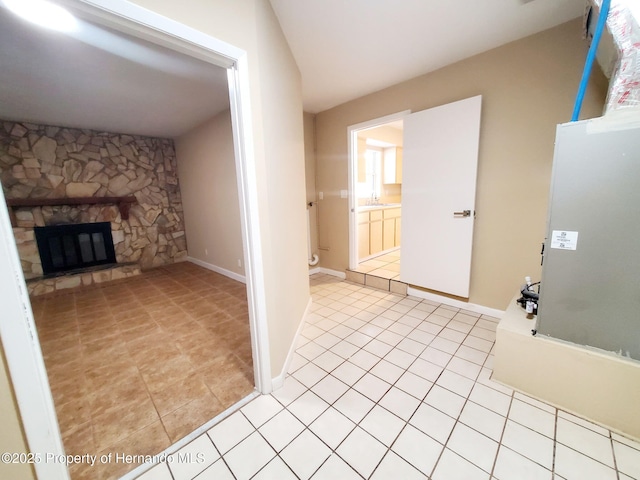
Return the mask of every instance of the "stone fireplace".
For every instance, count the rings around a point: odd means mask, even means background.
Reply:
[[[2,121],[0,131],[0,176],[4,193],[14,222],[13,229],[24,273],[31,293],[36,295],[62,289],[129,276],[145,269],[168,264],[186,259],[187,254],[184,224],[174,145],[171,139],[156,138],[8,121]],[[119,267],[112,271],[84,273],[76,278],[45,279],[34,227],[77,224],[109,223],[116,261]]]

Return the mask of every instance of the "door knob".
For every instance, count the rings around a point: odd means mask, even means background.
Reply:
[[[453,212],[453,215],[457,217],[467,217],[471,216],[471,210],[462,210],[464,211],[457,212]]]

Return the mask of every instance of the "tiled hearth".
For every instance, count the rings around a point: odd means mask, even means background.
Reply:
[[[187,262],[150,270],[130,279],[115,281],[66,293],[32,298],[32,305],[66,452],[72,454],[123,452],[140,455],[157,454],[253,391],[253,371],[245,285]],[[117,478],[137,465],[111,464],[90,468],[71,468],[72,479]]]
[[[33,278],[26,281],[27,288],[30,296],[44,295],[55,292],[59,294],[69,289],[84,288],[88,286],[132,277],[140,274],[141,270],[139,265],[134,263],[127,263],[113,265],[94,267],[61,276]]]

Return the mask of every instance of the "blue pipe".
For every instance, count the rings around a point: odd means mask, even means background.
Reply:
[[[574,122],[578,120],[589,78],[596,55],[597,50],[610,8],[610,0],[603,0],[601,7],[597,25],[595,30],[594,35],[586,60],[574,107],[573,113],[571,121]]]

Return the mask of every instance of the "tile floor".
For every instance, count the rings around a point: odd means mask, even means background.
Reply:
[[[380,479],[487,480],[621,480],[640,479],[640,444],[608,430],[493,382],[490,378],[497,319],[409,297],[398,296],[341,281],[325,275],[314,275],[311,280],[314,303],[283,388],[270,395],[259,396],[180,450],[171,463],[160,463],[141,476],[141,480],[309,479],[320,480]]]
[[[32,298],[32,306],[65,448],[67,454],[101,454],[124,451],[139,455],[159,453],[253,391],[253,371],[245,285],[187,262],[151,270],[133,278],[111,282],[61,295]],[[73,479],[116,478],[136,465],[109,464],[101,471],[80,466],[71,469]]]
[[[400,254],[401,250],[399,249],[393,251],[371,259],[359,263],[355,271],[387,279],[391,279],[398,280],[400,273]]]

